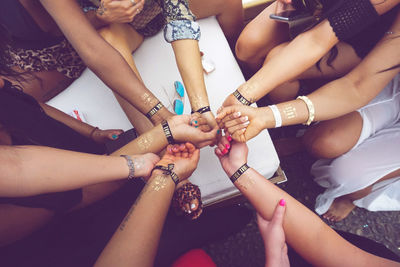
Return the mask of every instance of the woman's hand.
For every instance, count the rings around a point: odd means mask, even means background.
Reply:
[[[264,129],[269,125],[274,122],[274,118],[269,118],[269,114],[266,109],[270,108],[257,108],[241,105],[233,105],[235,106],[224,107],[219,109],[218,114],[216,119],[219,127],[224,129],[226,134],[227,133],[232,136],[235,141],[241,142],[245,142],[251,139],[260,133]]]
[[[100,143],[104,143],[107,141],[112,140],[116,140],[120,134],[122,134],[124,131],[120,129],[116,129],[102,130],[98,128],[95,128],[93,132],[91,134],[90,138],[92,138],[95,142]]]
[[[218,145],[215,149],[215,153],[219,159],[222,167],[226,173],[229,177],[238,170],[241,166],[247,162],[248,152],[248,146],[244,143],[240,143],[235,141],[229,142],[229,137],[222,137]],[[221,150],[222,147],[228,151]]]
[[[282,198],[276,207],[271,221],[264,220],[261,215],[257,213],[257,219],[260,233],[263,239],[266,253],[266,267],[280,266],[281,267],[289,267],[290,265],[287,252],[287,246],[285,240],[285,235],[283,227],[283,220],[286,207],[285,206],[285,200]]]
[[[147,178],[151,175],[151,172],[154,167],[160,160],[159,156],[155,154],[151,153],[145,153],[147,154],[137,155],[132,155],[131,158],[134,165],[134,177],[137,178],[141,177],[146,179]]]
[[[233,94],[231,94],[227,96],[222,105],[222,107],[226,107],[234,105],[241,105],[243,104],[239,101],[237,99]]]
[[[197,148],[201,148],[214,143],[216,139],[217,135],[218,128],[211,129],[206,120],[197,113],[195,113],[191,115],[180,115],[171,117],[168,121],[172,134],[174,138],[177,142],[190,142],[196,146]]]
[[[174,164],[174,168],[172,171],[176,173],[181,181],[185,180],[190,177],[193,172],[197,167],[198,162],[200,157],[200,152],[192,143],[186,142],[188,143],[177,145],[179,144],[173,145],[168,145],[165,153],[161,160],[156,165],[168,166],[168,164]]]
[[[113,23],[128,23],[132,21],[136,15],[140,13],[143,8],[145,0],[136,0],[132,2],[131,0],[117,0],[119,1],[111,0],[102,0],[99,7],[96,12],[97,18],[104,22],[108,24]]]

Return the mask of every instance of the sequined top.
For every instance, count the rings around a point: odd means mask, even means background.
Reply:
[[[190,11],[189,7],[188,0],[146,0],[142,11],[134,17],[133,21],[130,23],[134,29],[145,36],[152,36],[164,27],[164,37],[167,42],[171,42],[182,39],[187,39],[200,40],[200,28],[193,13]],[[78,0],[84,11],[97,8],[100,4],[100,0]]]

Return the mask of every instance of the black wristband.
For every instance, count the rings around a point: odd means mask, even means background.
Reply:
[[[328,20],[336,35],[340,41],[345,41],[353,37],[368,27],[379,19],[379,16],[370,0],[350,0],[346,1],[342,1],[341,5],[336,9],[327,11],[328,15],[327,16]]]
[[[240,178],[241,175],[250,168],[247,164],[246,162],[245,164],[244,164],[233,174],[232,175],[230,178],[230,180],[233,182],[231,183],[235,183],[238,178]]]
[[[166,166],[156,165],[153,169],[153,170],[155,169],[162,170],[165,175],[169,175],[176,185],[180,182],[179,179],[179,178],[176,173],[172,171],[174,168],[174,164],[168,164],[167,168]]]
[[[175,142],[174,137],[173,139],[172,133],[169,126],[167,121],[163,121],[161,124],[166,138],[169,144],[174,144]]]
[[[207,106],[203,107],[197,110],[196,112],[200,113],[201,114],[208,112],[210,112],[211,111],[210,106]]]
[[[252,104],[249,100],[247,100],[237,89],[234,93],[233,91],[233,94],[239,102],[240,102],[244,105],[247,105],[248,106]]]
[[[146,117],[149,119],[153,118],[151,117],[153,116],[161,109],[164,107],[162,103],[160,102],[158,102],[147,114],[146,112]]]

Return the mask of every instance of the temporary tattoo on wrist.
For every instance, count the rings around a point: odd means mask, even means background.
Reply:
[[[144,135],[138,137],[137,139],[137,143],[141,151],[146,151],[148,150],[150,146],[153,141],[152,136],[148,134],[144,134]]]
[[[249,169],[249,167],[246,162],[245,164],[244,164],[233,174],[232,175],[230,178],[230,180],[233,182],[231,183],[235,183],[237,179],[239,179],[242,174]]]
[[[196,108],[201,107],[205,105],[207,105],[208,101],[203,98],[202,96],[197,96],[197,95],[190,98],[190,101],[193,108]]]
[[[124,157],[127,163],[129,169],[129,173],[127,178],[129,179],[133,179],[134,177],[135,171],[135,167],[133,162],[131,156],[127,155],[121,155],[119,156]]]
[[[160,110],[164,107],[162,103],[160,102],[158,102],[147,114],[146,112],[146,116],[149,120],[150,119]]]
[[[284,105],[282,111],[285,116],[286,119],[292,119],[296,117],[297,117],[297,115],[296,108],[290,104],[286,104],[288,105]]]
[[[165,188],[167,184],[167,179],[169,179],[167,175],[156,175],[154,178],[154,179],[151,184],[152,189],[157,192]]]

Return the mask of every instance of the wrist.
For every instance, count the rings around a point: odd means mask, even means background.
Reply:
[[[233,162],[227,167],[225,171],[228,176],[230,177],[242,166],[247,162],[243,160],[244,161],[239,160],[241,161]]]
[[[274,116],[272,110],[268,107],[263,107],[257,109],[259,113],[260,113],[258,117],[261,118],[262,118],[262,125],[263,129],[266,129],[275,128],[275,121]]]

